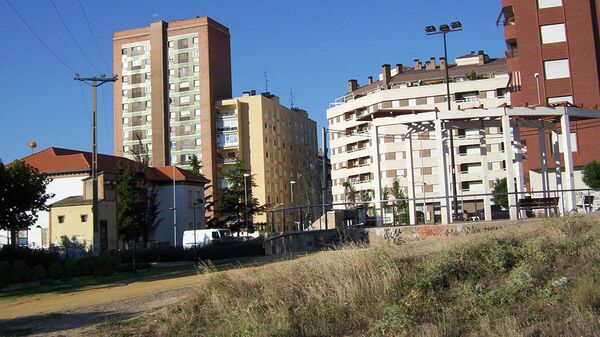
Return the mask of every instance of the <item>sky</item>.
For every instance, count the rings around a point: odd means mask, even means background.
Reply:
[[[207,15],[228,27],[231,35],[231,48],[233,96],[241,96],[243,91],[256,90],[261,93],[266,89],[281,97],[281,103],[289,107],[291,92],[295,106],[305,109],[320,128],[326,125],[326,111],[330,103],[345,93],[348,79],[357,79],[361,85],[366,83],[368,75],[376,78],[382,64],[411,66],[415,57],[423,60],[443,56],[442,36],[426,36],[424,26],[461,21],[464,27],[463,31],[448,35],[449,60],[474,50],[484,50],[493,58],[504,54],[503,29],[495,25],[500,9],[500,0],[370,0],[351,0],[337,1],[315,0],[296,1],[280,0],[162,0],[0,0],[0,160],[6,163],[30,155],[29,140],[36,140],[39,151],[52,146],[91,151],[91,87],[73,79],[75,72],[86,78],[102,74],[111,75],[112,35],[115,31],[145,26],[155,19],[169,21]],[[98,89],[98,148],[100,153],[113,154],[112,109],[112,84],[106,84]],[[15,12],[9,4],[13,5],[23,20]]]

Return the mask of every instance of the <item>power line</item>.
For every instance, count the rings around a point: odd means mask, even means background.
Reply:
[[[111,68],[109,65],[100,47],[93,30],[89,20],[82,4],[81,0],[78,0],[83,16],[87,24],[91,34],[94,42],[99,52],[104,63],[109,71],[109,73]]]
[[[20,19],[31,32],[46,49],[64,66],[73,73],[77,72],[64,61],[50,48],[27,22],[24,18],[17,10],[12,4],[9,0],[5,0],[11,8]]]
[[[53,0],[50,0],[50,2],[55,11],[59,17],[63,25],[67,31],[69,35],[81,53],[93,69],[98,73],[100,73],[98,70],[91,61],[89,57],[85,53],[82,48],[77,41],[65,21],[63,17],[60,13],[58,9],[55,5]]]

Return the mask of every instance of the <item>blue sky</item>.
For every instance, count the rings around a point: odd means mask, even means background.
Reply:
[[[40,43],[9,6],[6,0],[0,0],[0,113],[0,160],[7,162],[30,154],[27,143],[31,138],[38,142],[38,150],[53,146],[85,150],[91,150],[91,90],[86,86],[73,80],[74,70],[84,76],[112,73],[105,63],[111,62],[112,32],[147,25],[156,17],[167,21],[198,16],[208,16],[229,27],[231,35],[233,95],[238,97],[244,91],[255,89],[260,92],[265,90],[264,72],[268,72],[268,90],[280,96],[284,105],[290,105],[290,88],[293,88],[295,105],[306,109],[320,127],[326,124],[325,112],[330,103],[345,92],[348,79],[355,78],[364,84],[369,75],[376,76],[383,63],[411,65],[414,58],[426,59],[443,55],[441,36],[427,37],[423,27],[460,20],[465,30],[449,35],[449,56],[451,60],[472,50],[485,50],[492,56],[501,56],[504,50],[503,31],[495,25],[500,8],[500,0],[360,1],[356,0],[336,1],[311,0],[301,1],[273,0],[240,1],[188,0],[81,0],[100,47],[101,54],[96,46],[77,0],[53,0],[56,6],[83,51],[89,58],[89,63],[69,35],[49,0],[9,0],[38,35],[71,69],[61,63]],[[112,121],[112,86],[107,84],[98,91],[98,122],[99,152],[112,154],[113,146]]]

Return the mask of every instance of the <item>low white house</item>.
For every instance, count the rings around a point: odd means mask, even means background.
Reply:
[[[157,189],[157,197],[159,204],[159,224],[155,232],[149,239],[151,243],[166,245],[181,245],[183,231],[194,228],[194,219],[198,228],[205,228],[204,199],[204,187],[209,181],[201,175],[196,175],[187,170],[172,166],[150,168],[147,173],[147,181]],[[82,151],[51,147],[33,154],[22,159],[31,166],[48,175],[52,179],[46,191],[54,196],[48,200],[47,205],[64,205],[61,201],[78,196],[84,200],[90,199],[89,181],[91,172],[91,153]],[[74,233],[62,233],[52,232],[51,227],[59,219],[50,219],[51,213],[44,211],[38,213],[38,221],[28,230],[19,231],[19,244],[35,248],[46,248],[60,243],[54,238]],[[99,183],[99,199],[109,201],[114,200],[114,179],[102,179],[115,174],[118,165],[131,165],[135,168],[136,163],[126,158],[99,154],[98,159]],[[5,231],[0,231],[0,244],[10,244],[10,234]],[[91,227],[93,214],[89,214],[90,221],[77,225]],[[112,214],[111,217],[116,219],[116,215]]]

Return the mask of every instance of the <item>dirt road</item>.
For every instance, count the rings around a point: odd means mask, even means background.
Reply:
[[[84,336],[86,330],[95,329],[95,325],[102,323],[109,319],[126,319],[137,316],[146,311],[152,310],[178,302],[191,292],[201,276],[193,275],[173,278],[127,282],[122,282],[91,289],[28,296],[0,302],[0,335],[59,336]]]

